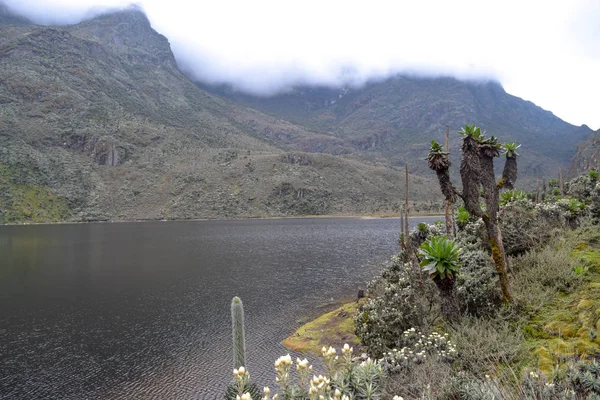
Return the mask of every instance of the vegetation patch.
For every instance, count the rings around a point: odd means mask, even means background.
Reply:
[[[0,163],[0,223],[29,222],[41,223],[42,222],[57,222],[63,220],[67,217],[69,210],[66,199],[54,195],[51,190],[47,187],[29,184],[19,184],[12,181],[9,169]]]
[[[562,245],[571,247],[570,256],[573,262],[571,267],[573,275],[582,275],[583,281],[567,293],[560,290],[555,291],[553,299],[544,305],[541,309],[523,329],[528,347],[537,360],[537,366],[540,371],[549,374],[557,367],[575,359],[584,359],[595,358],[600,352],[600,339],[597,333],[600,329],[600,251],[593,245],[595,239],[600,232],[598,229],[587,229],[581,235],[584,240],[577,243],[573,248],[569,242]]]
[[[303,325],[281,343],[291,350],[303,353],[310,353],[320,355],[323,346],[343,347],[343,344],[358,345],[360,341],[354,332],[355,330],[354,318],[358,311],[359,306],[364,301],[360,300],[345,304],[340,307],[317,318]]]

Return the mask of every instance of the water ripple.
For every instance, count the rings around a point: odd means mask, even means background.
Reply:
[[[289,352],[279,342],[296,329],[299,320],[316,314],[319,306],[335,298],[354,296],[358,287],[375,274],[383,261],[397,249],[398,219],[313,219],[64,225],[0,227],[0,352],[0,399],[219,399],[232,378],[230,302],[234,295],[241,296],[245,306],[248,368],[259,386],[274,384],[274,359]],[[310,359],[319,371],[318,360]]]

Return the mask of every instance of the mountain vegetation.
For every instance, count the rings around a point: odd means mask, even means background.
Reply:
[[[276,96],[260,97],[242,93],[225,86],[215,87],[201,86],[225,97],[317,132],[322,132],[331,135],[331,145],[317,150],[334,154],[349,152],[357,153],[361,158],[399,165],[409,162],[411,171],[423,175],[427,174],[426,166],[419,162],[427,152],[431,138],[442,139],[447,124],[453,132],[470,123],[485,127],[489,133],[522,144],[528,155],[519,169],[527,181],[539,176],[555,175],[559,165],[567,166],[575,152],[575,144],[584,139],[592,132],[587,126],[575,127],[532,103],[508,94],[497,81],[461,81],[448,77],[431,79],[401,75],[382,80],[370,82],[361,87],[298,87]],[[451,148],[460,148],[460,139],[451,137]]]
[[[587,136],[588,127],[574,127],[528,102],[506,94],[498,83],[463,82],[450,78],[430,79],[395,77],[360,88],[301,88],[270,98],[256,98],[226,89],[200,88],[180,71],[166,38],[153,30],[146,16],[135,7],[68,26],[37,26],[0,6],[0,223],[251,217],[313,215],[397,214],[405,192],[400,177],[405,163],[409,162],[411,212],[442,212],[442,198],[420,161],[427,153],[429,138],[442,135],[446,124],[453,126],[467,120],[486,122],[491,131],[523,144],[529,156],[521,161],[522,182],[566,164],[574,152],[573,143]]]
[[[74,221],[248,217],[320,214],[367,214],[395,212],[401,191],[396,168],[361,160],[351,155],[340,157],[306,151],[329,138],[251,109],[244,108],[199,89],[179,71],[167,39],[153,30],[145,16],[137,9],[102,16],[73,26],[57,27],[35,26],[4,12],[0,25],[0,185],[0,222]],[[428,179],[415,177],[411,195],[418,209],[430,209],[436,199],[427,188]],[[282,134],[310,137],[311,143],[291,146],[285,151],[271,144],[271,138]]]
[[[554,400],[597,399],[600,394],[600,368],[598,364],[600,317],[597,307],[600,296],[600,230],[598,225],[600,214],[600,186],[596,172],[565,182],[563,194],[548,190],[540,195],[513,196],[501,203],[498,223],[505,238],[513,298],[511,303],[504,302],[487,239],[487,229],[483,218],[472,218],[458,229],[455,240],[445,238],[443,221],[433,225],[421,224],[411,233],[408,242],[369,285],[366,301],[362,302],[355,317],[355,331],[362,345],[344,346],[339,357],[336,349],[324,346],[321,351],[326,374],[298,386],[293,384],[292,370],[302,374],[308,367],[305,360],[297,359],[295,368],[289,355],[276,360],[277,392],[281,399],[371,399],[408,400],[461,399],[494,400],[549,399]],[[275,390],[265,387],[264,395],[244,393],[242,382],[237,387],[240,398],[269,400]],[[444,308],[451,291],[460,312],[449,315]],[[415,271],[410,247],[418,247],[422,270]],[[452,281],[452,289],[440,283],[444,280]],[[533,197],[544,198],[536,202]]]

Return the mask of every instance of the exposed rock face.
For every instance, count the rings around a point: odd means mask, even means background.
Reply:
[[[119,153],[116,146],[113,144],[102,144],[96,146],[93,153],[93,157],[96,162],[100,165],[111,166],[113,167],[119,165]]]
[[[594,169],[600,170],[600,129],[590,136],[587,140],[580,142],[577,146],[577,151],[572,161],[568,171],[568,177],[573,178],[584,172]]]

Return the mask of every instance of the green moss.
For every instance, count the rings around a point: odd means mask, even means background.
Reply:
[[[501,178],[499,182],[497,184],[497,188],[499,189],[503,188],[503,187],[505,184],[505,179],[503,178]]]
[[[346,343],[354,346],[359,344],[359,339],[354,332],[355,330],[354,318],[357,313],[358,307],[360,303],[355,301],[344,305],[313,320],[303,325],[281,343],[291,350],[304,353],[320,354],[322,346],[331,346],[340,348]]]
[[[600,252],[598,252],[596,248],[591,246],[590,243],[585,242],[581,242],[575,246],[571,254],[575,258],[582,264],[590,269],[596,273],[600,273]]]
[[[0,163],[0,223],[35,222],[33,223],[50,222],[56,222],[64,220],[69,215],[69,208],[66,199],[57,196],[47,187],[35,185],[17,183],[13,180],[9,168]]]
[[[586,236],[587,241],[580,242],[574,246],[570,256],[590,267],[585,274],[586,281],[569,294],[557,292],[553,301],[542,309],[523,329],[528,346],[533,354],[537,359],[538,366],[542,372],[549,373],[557,366],[575,358],[584,358],[600,353],[600,341],[596,333],[600,327],[600,252],[589,241],[589,231]],[[591,232],[597,235],[598,231]]]

